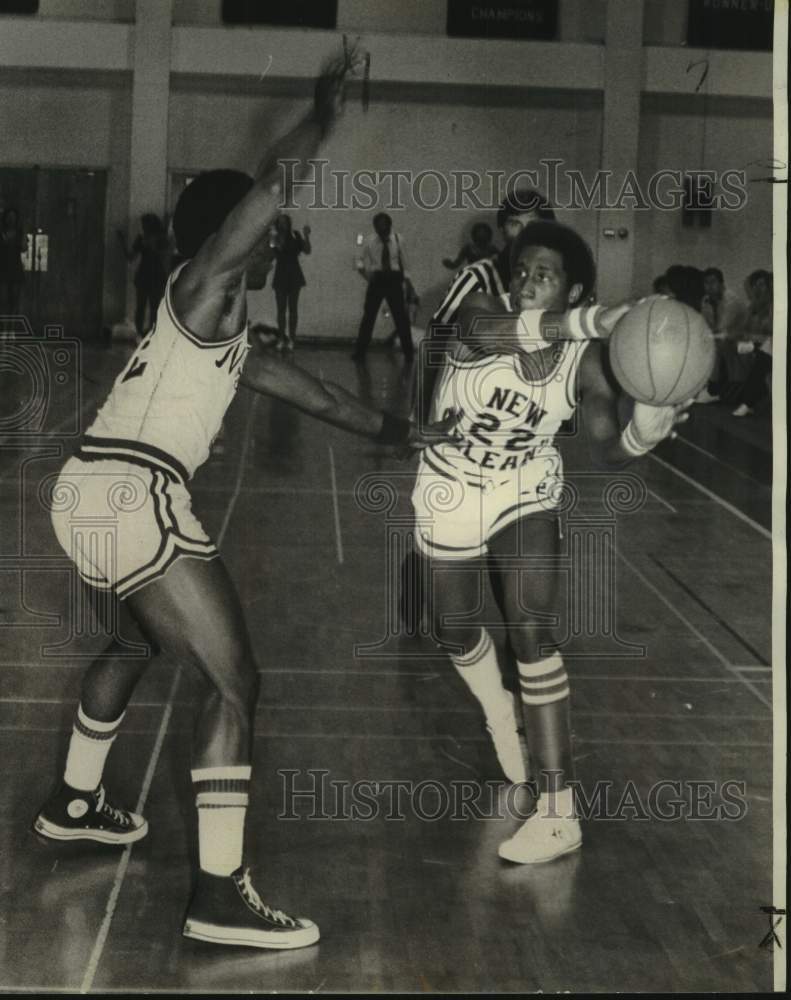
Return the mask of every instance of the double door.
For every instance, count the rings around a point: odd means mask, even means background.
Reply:
[[[89,339],[100,336],[102,324],[102,302],[107,174],[102,170],[37,167],[0,167],[0,213],[11,207],[17,210],[24,241],[24,275],[19,310],[38,333],[50,324],[63,326],[68,335]]]

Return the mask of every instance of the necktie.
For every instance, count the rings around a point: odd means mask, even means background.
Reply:
[[[391,271],[391,261],[390,250],[388,241],[383,241],[383,244],[381,258],[381,267],[382,271]]]

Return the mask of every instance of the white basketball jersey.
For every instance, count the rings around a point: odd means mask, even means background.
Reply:
[[[219,431],[226,411],[234,396],[249,347],[247,328],[231,339],[213,342],[201,341],[176,319],[171,300],[171,290],[179,268],[171,274],[152,330],[140,344],[127,365],[117,378],[109,395],[82,442],[81,453],[100,459],[104,453],[120,456],[141,453],[149,460],[160,458],[176,470],[188,480],[209,456],[211,443]]]
[[[523,481],[534,473],[537,482],[546,476],[559,476],[562,470],[560,456],[554,441],[561,424],[572,416],[576,403],[576,373],[587,343],[562,341],[534,354],[504,354],[469,360],[449,358],[432,401],[432,420],[439,420],[450,410],[462,411],[462,416],[457,428],[458,440],[429,448],[423,454],[423,461],[430,469],[475,483],[484,480],[503,482],[516,475]]]

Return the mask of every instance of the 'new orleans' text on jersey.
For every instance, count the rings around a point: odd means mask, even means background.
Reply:
[[[576,372],[586,344],[565,341],[538,355],[505,354],[470,360],[449,358],[432,402],[432,419],[439,419],[451,410],[461,413],[454,441],[429,448],[422,460],[436,472],[473,482],[485,479],[505,480],[514,474],[523,477],[534,465],[537,476],[560,475],[560,456],[553,441],[562,423],[571,417],[576,405],[575,394]]]

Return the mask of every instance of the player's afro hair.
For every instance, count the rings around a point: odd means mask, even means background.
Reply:
[[[536,221],[527,224],[513,242],[511,253],[511,267],[513,272],[518,258],[525,248],[531,246],[545,247],[560,253],[570,285],[582,284],[582,292],[578,300],[578,305],[586,301],[593,291],[596,279],[596,268],[592,252],[585,240],[569,227],[555,221]]]
[[[173,227],[178,253],[184,258],[194,257],[207,238],[219,229],[229,213],[251,188],[254,182],[250,176],[240,171],[225,169],[217,169],[200,174],[182,192],[176,205],[173,218]]]

